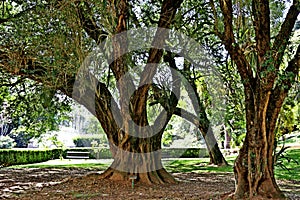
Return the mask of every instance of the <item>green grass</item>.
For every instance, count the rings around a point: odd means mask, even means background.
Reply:
[[[220,167],[208,164],[209,160],[208,158],[182,159],[164,160],[163,163],[165,167],[169,172],[180,173],[190,172],[203,173],[233,173],[233,163],[236,156],[229,156],[225,158],[229,164],[229,166],[222,166]],[[82,168],[100,170],[104,170],[108,168],[112,160],[76,160],[70,160],[66,159],[64,160],[57,160],[49,161],[44,163],[40,163],[24,165],[13,166],[10,168],[65,168],[69,169],[74,168]],[[296,149],[292,150],[287,150],[285,155],[290,158],[295,159],[290,161],[283,159],[282,163],[287,169],[282,168],[278,166],[275,167],[275,176],[277,179],[292,180],[296,180],[300,181],[300,149]],[[299,164],[293,161],[296,160]]]
[[[79,168],[92,169],[99,170],[103,170],[107,169],[110,163],[93,160],[71,160],[66,159],[62,160],[53,160],[41,163],[30,164],[24,165],[19,165],[8,167],[11,168],[68,168],[66,169]]]
[[[300,182],[300,149],[295,149],[293,150],[289,150],[285,153],[285,157],[286,155],[287,159],[282,159],[283,168],[278,165],[276,165],[275,170],[275,176],[277,179],[294,180],[299,180]]]
[[[233,169],[232,166],[234,159],[234,157],[228,157],[227,160],[229,164],[229,166],[220,166],[210,165],[208,164],[209,160],[209,159],[202,158],[198,159],[192,159],[184,160],[186,159],[175,160],[170,162],[170,161],[164,164],[166,169],[171,172],[177,173],[182,172],[191,172],[202,173],[206,172],[223,173],[233,173]]]

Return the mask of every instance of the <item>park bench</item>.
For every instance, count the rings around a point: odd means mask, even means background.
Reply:
[[[71,159],[89,159],[89,156],[90,152],[86,152],[80,151],[82,152],[77,151],[79,152],[75,151],[67,151],[66,154],[66,158]]]

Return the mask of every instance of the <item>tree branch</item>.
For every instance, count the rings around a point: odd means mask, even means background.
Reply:
[[[202,126],[198,117],[195,115],[181,108],[177,107],[175,110],[174,114],[183,118],[192,123],[201,130],[201,133],[204,129],[204,126],[203,128]],[[202,128],[200,128],[198,127],[202,127]]]
[[[161,60],[163,53],[163,48],[169,32],[168,30],[171,26],[171,24],[174,19],[177,10],[180,6],[183,0],[164,0],[162,5],[159,22],[157,27],[162,28],[157,30],[152,43],[153,48],[150,49],[146,67],[143,72],[142,72],[138,90],[132,101],[133,107],[138,116],[140,114],[144,111],[140,108],[145,108],[146,104],[147,94],[151,84],[150,84],[156,72],[158,64]]]
[[[139,86],[143,86],[147,83],[151,82],[152,79],[156,71],[157,66],[160,61],[162,57],[164,44],[165,44],[165,39],[167,39],[169,31],[167,30],[170,28],[172,21],[173,21],[177,10],[180,6],[182,2],[182,0],[178,1],[174,0],[164,0],[162,7],[158,24],[159,29],[157,31],[153,40],[152,45],[155,48],[151,48],[149,52],[149,56],[147,61],[148,67],[147,65],[141,76],[140,82]],[[144,88],[144,90],[148,90],[150,86],[149,84],[149,86]],[[152,65],[150,67],[149,64],[150,64]]]
[[[295,55],[293,59],[289,62],[287,67],[284,73],[285,73],[285,78],[282,80],[278,80],[282,82],[277,83],[276,87],[274,88],[270,97],[270,102],[268,106],[268,113],[269,127],[275,127],[280,110],[284,102],[285,98],[288,94],[288,92],[292,86],[292,85],[296,78],[300,70],[300,46],[299,44]],[[269,132],[273,133],[273,130],[269,130]]]
[[[118,81],[128,72],[128,68],[125,57],[126,55],[128,43],[127,35],[121,33],[127,30],[128,10],[128,4],[126,0],[121,0],[118,4],[118,12],[116,17],[117,23],[117,25],[115,29],[115,33],[118,34],[112,38],[113,54],[113,62],[111,63],[109,67],[111,68],[116,79]],[[121,98],[123,98],[122,93],[123,92],[121,88],[119,88],[121,94]],[[124,86],[128,83],[124,83],[123,86]],[[123,81],[127,81],[125,80],[120,80]]]
[[[104,83],[100,82],[94,75],[89,72],[84,72],[84,71],[80,74],[80,78],[76,78],[76,74],[65,74],[65,78],[66,82],[60,86],[53,89],[62,91],[65,95],[71,98],[86,107],[94,116],[98,118],[107,135],[110,140],[110,142],[114,142],[114,144],[118,144],[119,141],[116,140],[116,135],[119,129],[118,124],[116,120],[121,120],[120,111],[117,104],[113,98],[110,92]],[[54,86],[49,83],[45,77],[47,74],[47,68],[40,63],[35,63],[25,57],[25,55],[21,56],[17,53],[9,53],[5,52],[5,49],[0,49],[0,67],[7,72],[13,75],[18,75],[22,77],[26,77],[31,79],[46,86]],[[17,63],[13,66],[16,68],[12,68],[11,61],[15,61]],[[35,73],[31,72],[35,71]]]
[[[77,4],[79,18],[81,22],[84,29],[91,38],[98,44],[99,44],[104,41],[107,37],[107,32],[103,31],[96,23],[96,21],[92,15],[91,10],[87,2],[84,2],[86,9],[84,9],[82,4],[78,3]],[[91,15],[87,17],[86,16],[86,15]]]
[[[300,11],[300,4],[298,0],[294,0],[292,6],[290,7],[288,12],[279,32],[275,38],[272,48],[272,53],[273,51],[275,62],[275,68],[279,70],[279,67],[282,62],[285,50],[288,44],[289,38],[293,30],[294,25],[296,21]]]
[[[258,63],[262,63],[265,58],[266,53],[270,50],[270,14],[269,1],[267,0],[253,0],[252,3],[252,7],[253,11],[254,21],[253,20],[255,30],[256,38],[256,46],[258,54]],[[258,69],[258,72],[262,70]],[[262,66],[257,66],[260,68]]]
[[[220,4],[223,15],[224,33],[221,33],[219,36],[221,40],[225,46],[226,49],[229,53],[231,57],[234,61],[240,74],[243,81],[244,86],[247,86],[244,88],[250,88],[250,86],[254,83],[254,79],[250,65],[245,56],[243,51],[235,41],[235,39],[233,31],[233,12],[232,1],[230,0],[220,0]]]
[[[214,18],[214,34],[218,36],[221,40],[222,37],[222,34],[219,32],[218,27],[219,22],[217,14],[217,11],[213,0],[210,0],[210,5],[212,9]]]

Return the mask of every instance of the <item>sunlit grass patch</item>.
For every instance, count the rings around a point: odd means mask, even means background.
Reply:
[[[76,160],[62,159],[64,160],[56,159],[58,160],[53,160],[41,163],[28,164],[24,165],[18,165],[10,167],[11,168],[71,168],[79,168],[88,169],[103,170],[107,169],[111,161],[103,160]]]
[[[300,149],[295,149],[291,150],[287,150],[286,154],[285,152],[285,157],[287,158],[282,158],[282,164],[280,165],[276,165],[275,170],[275,176],[277,179],[294,180],[300,180]]]
[[[169,172],[176,173],[180,172],[183,173],[191,172],[202,173],[233,173],[233,165],[236,155],[234,156],[227,156],[226,159],[229,165],[230,166],[217,166],[209,164],[209,158],[190,158],[186,159],[182,158],[174,159],[164,159],[163,162],[164,166]],[[83,160],[74,160],[65,159],[61,160],[54,160],[41,163],[13,166],[9,168],[58,168],[67,169],[78,168],[96,170],[102,171],[108,168],[112,161],[112,159],[108,160],[95,160],[91,159]],[[283,180],[293,180],[300,181],[300,149],[294,149],[292,150],[287,150],[286,154],[291,160],[287,160],[283,159],[282,164],[284,168],[277,166],[275,168],[275,178]]]
[[[206,172],[217,172],[215,173],[222,172],[227,172],[231,173],[233,172],[232,167],[232,165],[226,166],[222,166],[210,165],[208,164],[209,160],[205,159],[190,159],[188,160],[182,159],[178,160],[170,161],[167,163],[165,163],[165,167],[168,171],[173,172],[199,172],[197,173]],[[231,164],[231,160],[229,163]]]

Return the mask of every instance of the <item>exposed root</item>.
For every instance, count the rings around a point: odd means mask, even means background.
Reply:
[[[164,169],[160,169],[155,171],[144,173],[135,174],[137,175],[137,179],[134,181],[150,185],[153,184],[159,184],[172,183],[176,183],[176,181],[173,176]],[[126,172],[122,172],[114,169],[110,167],[106,171],[99,175],[100,178],[103,179],[107,179],[115,181],[128,181],[131,179],[129,179],[131,174]]]

